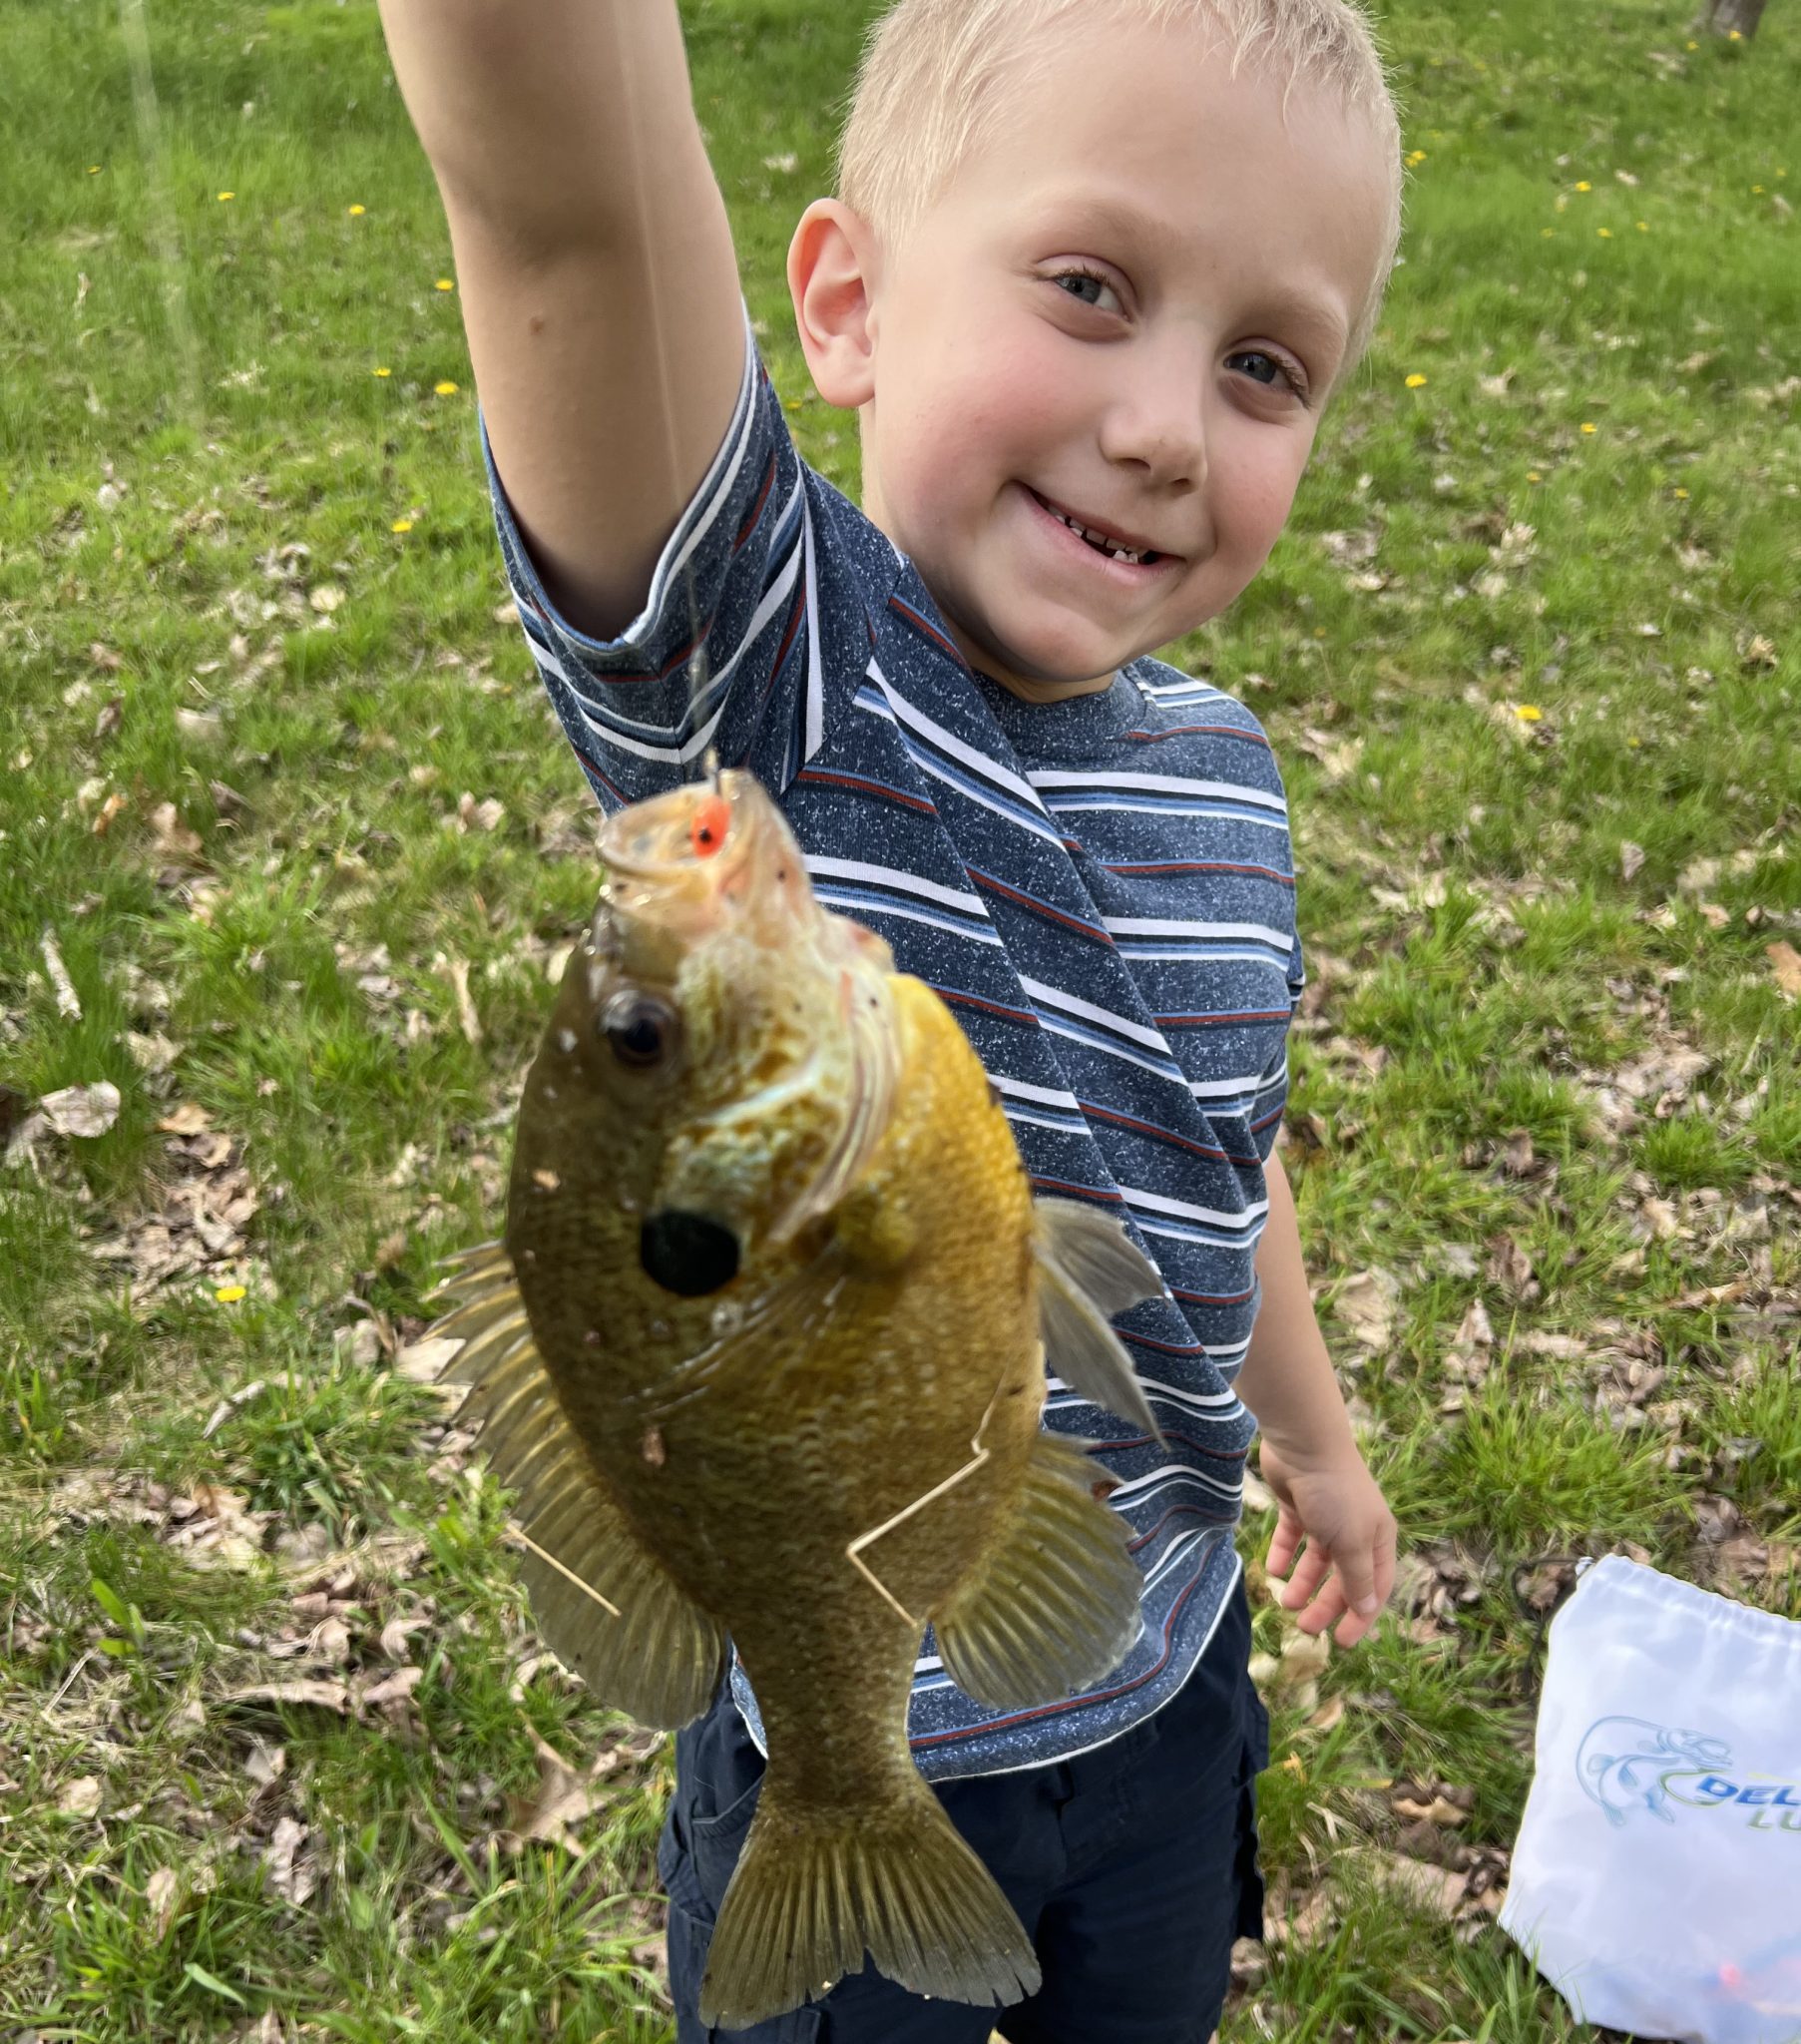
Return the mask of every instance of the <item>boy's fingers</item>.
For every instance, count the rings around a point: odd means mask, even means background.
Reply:
[[[1336,1577],[1332,1577],[1305,1608],[1297,1613],[1296,1622],[1298,1629],[1309,1635],[1318,1635],[1328,1630],[1344,1613],[1345,1605],[1342,1588]]]
[[[1374,1616],[1365,1616],[1353,1611],[1347,1613],[1333,1638],[1340,1648],[1347,1648],[1357,1643],[1369,1630],[1375,1622]]]
[[[1277,1526],[1272,1536],[1265,1564],[1265,1575],[1274,1578],[1286,1576],[1300,1544],[1301,1532],[1298,1522],[1284,1511],[1279,1517]]]
[[[1375,1556],[1366,1551],[1338,1558],[1337,1569],[1347,1603],[1363,1619],[1373,1619],[1380,1610],[1382,1599],[1377,1586]]]
[[[1282,1589],[1280,1599],[1284,1608],[1291,1611],[1299,1611],[1308,1605],[1331,1568],[1331,1554],[1310,1538]]]

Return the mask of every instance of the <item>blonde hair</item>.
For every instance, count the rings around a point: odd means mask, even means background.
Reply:
[[[1130,17],[1158,27],[1196,22],[1221,30],[1234,74],[1244,62],[1286,77],[1286,88],[1312,83],[1369,120],[1393,170],[1379,264],[1336,382],[1357,363],[1373,330],[1400,242],[1402,182],[1400,125],[1386,70],[1368,20],[1354,0],[898,0],[869,28],[840,143],[837,196],[892,248],[901,246],[951,183],[959,167],[990,140],[1012,92],[1042,74],[1054,57],[1052,30],[1102,16]]]

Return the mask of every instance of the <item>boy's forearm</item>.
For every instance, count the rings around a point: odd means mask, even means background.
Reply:
[[[379,0],[380,16],[401,94],[447,203],[495,222],[522,239],[558,244],[629,229],[637,214],[639,183],[685,138],[700,150],[676,0]]]
[[[1272,1151],[1265,1173],[1271,1207],[1255,1261],[1262,1298],[1250,1346],[1236,1382],[1237,1394],[1256,1417],[1261,1431],[1288,1459],[1315,1464],[1357,1451],[1330,1355],[1319,1328],[1309,1292],[1292,1194],[1278,1154]]]

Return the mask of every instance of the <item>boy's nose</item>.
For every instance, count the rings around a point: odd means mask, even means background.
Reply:
[[[1145,348],[1113,394],[1102,425],[1102,451],[1110,461],[1142,467],[1146,483],[1159,488],[1199,491],[1207,477],[1206,385],[1190,344],[1181,347]]]

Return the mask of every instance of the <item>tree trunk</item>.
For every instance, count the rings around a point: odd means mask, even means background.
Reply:
[[[1701,12],[1693,25],[1692,32],[1697,35],[1704,32],[1724,37],[1736,36],[1747,41],[1754,36],[1766,4],[1766,0],[1704,0]]]

